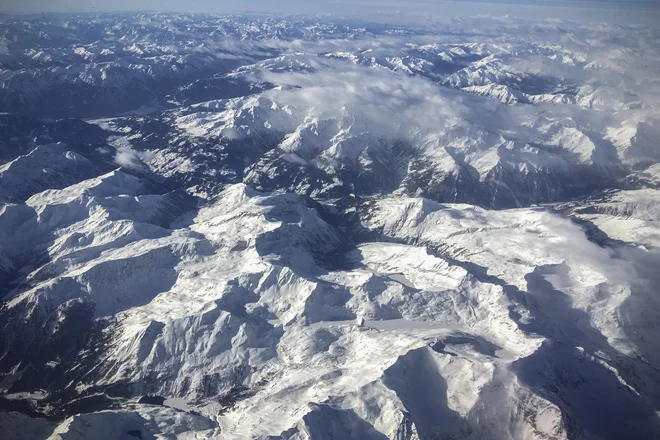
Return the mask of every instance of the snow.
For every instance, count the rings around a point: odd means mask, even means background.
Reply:
[[[135,435],[128,434],[129,431],[138,432],[145,438],[195,438],[196,433],[211,435],[217,432],[210,420],[203,417],[189,415],[172,409],[160,408],[156,409],[138,409],[131,411],[106,411],[90,414],[83,414],[71,417],[58,426],[47,440],[73,440],[93,438],[115,438],[125,440],[135,439]]]
[[[40,31],[31,48],[7,46],[7,57],[25,69],[1,73],[0,95],[9,103],[16,95],[30,116],[53,111],[34,107],[64,89],[88,122],[72,131],[66,120],[52,122],[2,114],[0,151],[7,160],[0,167],[0,394],[8,408],[25,408],[48,419],[0,411],[0,429],[12,438],[68,439],[107,438],[330,439],[479,439],[654,438],[659,436],[660,367],[658,278],[660,201],[657,144],[657,82],[648,79],[658,70],[657,34],[648,29],[485,18],[446,21],[442,31],[319,21],[313,17],[289,19],[139,13],[73,16],[66,28],[39,16],[25,20]],[[83,106],[90,86],[98,93],[98,113]],[[23,25],[7,19],[6,35],[23,35]],[[146,395],[163,405],[138,403]],[[175,108],[159,109],[154,102],[168,102]]]

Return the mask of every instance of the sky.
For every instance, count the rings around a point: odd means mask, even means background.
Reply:
[[[137,10],[224,13],[254,12],[284,14],[312,14],[321,13],[368,17],[396,17],[403,20],[407,17],[413,21],[416,17],[494,15],[510,15],[534,18],[559,18],[592,19],[600,21],[644,21],[651,24],[660,24],[660,0],[1,0],[0,12],[84,12],[133,11]]]

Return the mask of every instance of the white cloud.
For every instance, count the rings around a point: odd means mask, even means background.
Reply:
[[[141,170],[145,169],[145,165],[141,158],[139,153],[128,146],[122,146],[117,148],[114,160],[117,165],[127,168],[132,169]]]

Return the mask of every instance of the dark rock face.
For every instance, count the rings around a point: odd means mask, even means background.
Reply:
[[[148,396],[143,396],[139,399],[139,403],[155,405],[163,405],[165,398],[161,396],[146,395]]]
[[[129,435],[135,437],[139,439],[144,439],[140,430],[129,430],[128,432],[127,430],[127,435]]]

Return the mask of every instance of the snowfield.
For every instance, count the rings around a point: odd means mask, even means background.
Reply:
[[[0,22],[5,51],[0,52],[0,111],[0,172],[0,437],[11,439],[397,439],[647,439],[660,437],[660,207],[658,125],[660,52],[655,28],[487,18],[447,20],[443,30],[312,19],[286,19],[170,14],[87,14],[82,16],[10,18]]]

